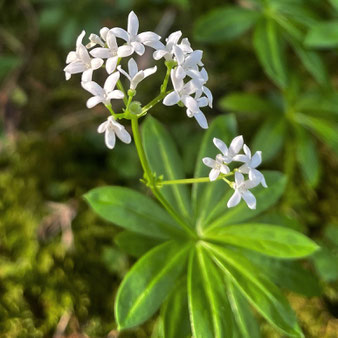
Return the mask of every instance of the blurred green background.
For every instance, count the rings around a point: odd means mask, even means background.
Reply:
[[[84,104],[89,95],[81,88],[79,75],[65,82],[63,70],[67,53],[74,48],[76,38],[82,29],[96,34],[102,26],[126,28],[128,12],[133,9],[139,17],[141,31],[155,30],[163,37],[176,30],[182,30],[183,36],[189,37],[193,48],[204,50],[203,60],[209,75],[208,86],[214,94],[214,108],[204,110],[209,120],[221,114],[236,113],[239,129],[247,144],[255,150],[263,150],[263,168],[281,170],[288,175],[288,186],[280,204],[263,216],[270,222],[285,225],[306,233],[322,245],[322,250],[304,264],[319,280],[322,290],[311,293],[311,297],[289,292],[289,299],[297,313],[306,337],[338,337],[338,232],[337,228],[338,110],[338,70],[337,66],[338,30],[338,0],[240,0],[236,1],[204,0],[95,0],[0,0],[0,300],[0,337],[117,337],[113,315],[114,294],[121,279],[133,262],[113,242],[119,229],[97,218],[81,198],[90,189],[100,185],[125,185],[146,191],[139,181],[141,171],[134,148],[120,142],[112,152],[105,148],[102,136],[96,133],[97,126],[108,115],[103,106],[88,110]],[[187,118],[183,109],[160,105],[152,112],[174,135],[184,160],[187,175],[192,175],[199,142],[203,133],[194,121]],[[147,103],[158,90],[164,74],[161,66],[155,77],[143,82],[139,96],[140,102]],[[123,337],[150,337],[154,321],[142,327],[119,335]],[[151,53],[146,53],[140,61],[143,68],[153,65]],[[280,337],[268,327],[262,327],[266,337]]]

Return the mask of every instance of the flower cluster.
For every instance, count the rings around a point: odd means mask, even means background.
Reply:
[[[156,66],[141,71],[132,55],[143,55],[147,46],[154,49],[153,56],[154,60],[164,59],[168,72],[161,88],[163,103],[167,106],[177,104],[185,106],[188,117],[194,117],[202,128],[208,128],[208,123],[200,108],[208,106],[212,107],[212,95],[210,91],[205,85],[208,80],[208,75],[202,63],[202,51],[192,49],[188,39],[184,38],[179,42],[182,35],[181,31],[173,32],[166,40],[166,44],[161,43],[159,34],[149,31],[139,33],[139,20],[133,11],[129,13],[127,30],[117,27],[110,29],[104,26],[98,35],[90,34],[88,43],[84,45],[85,30],[76,39],[76,49],[68,54],[66,60],[67,65],[64,69],[66,79],[69,80],[73,74],[82,73],[81,82],[82,87],[94,96],[87,101],[87,107],[92,108],[100,103],[104,104],[112,114],[97,130],[105,133],[106,146],[111,149],[115,146],[115,136],[119,137],[123,142],[127,143],[131,142],[131,137],[122,137],[116,130],[124,130],[123,135],[129,134],[117,120],[117,118],[128,118],[128,113],[121,117],[122,114],[115,114],[111,106],[111,99],[123,99],[126,106],[125,113],[131,105],[132,99],[136,93],[136,89],[140,82],[157,71]],[[108,76],[102,87],[92,79],[94,71],[104,67]],[[122,73],[129,81],[129,91],[124,91],[120,79]],[[128,71],[124,70],[120,64],[123,58],[129,58],[127,63]],[[173,86],[173,90],[166,91],[169,75]],[[114,89],[117,85],[118,90]]]
[[[209,175],[210,181],[214,181],[220,177],[224,179],[235,191],[227,203],[228,208],[238,205],[241,199],[245,201],[250,209],[256,209],[256,199],[250,190],[260,184],[266,188],[267,186],[264,176],[260,171],[256,169],[262,161],[262,155],[261,151],[258,151],[252,156],[251,152],[248,146],[245,144],[242,136],[237,136],[232,141],[228,149],[227,145],[221,140],[215,137],[213,140],[214,145],[219,149],[221,153],[216,155],[215,159],[208,157],[202,159],[205,165],[211,168]],[[233,173],[230,171],[229,164],[233,162],[239,162],[243,164],[233,170],[236,182],[230,182],[224,177]],[[243,174],[249,175],[246,181]],[[243,148],[244,154],[239,154]]]

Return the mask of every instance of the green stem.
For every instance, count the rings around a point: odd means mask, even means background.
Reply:
[[[167,95],[173,91],[174,90],[170,90],[163,93],[161,93],[151,101],[143,107],[141,112],[138,116],[138,117],[142,117],[143,116],[152,108],[158,103]]]
[[[166,63],[167,69],[167,71],[162,85],[161,86],[161,91],[160,91],[162,94],[166,92],[169,78],[171,73],[171,70],[173,67],[167,64]]]
[[[211,182],[209,177],[203,177],[199,178],[194,178],[184,179],[172,180],[168,180],[160,182],[161,185],[168,185],[185,184],[204,183]],[[233,175],[232,171],[231,173],[224,175],[220,175],[215,181],[223,179],[228,176],[229,176]],[[213,180],[212,182],[214,182]]]
[[[148,162],[146,156],[142,143],[141,137],[139,129],[138,118],[136,117],[131,120],[131,122],[133,135],[135,144],[140,161],[144,172],[145,178],[149,185],[154,195],[168,212],[181,226],[190,236],[197,238],[197,234],[186,224],[170,205],[158,190],[156,186],[155,187],[154,177],[151,170]]]
[[[123,100],[126,107],[128,103],[127,94],[120,80],[118,80],[117,83],[117,88],[121,91],[122,91],[124,95]]]

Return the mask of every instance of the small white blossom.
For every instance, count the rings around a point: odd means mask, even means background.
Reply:
[[[166,45],[165,45],[160,41],[154,45],[155,51],[153,54],[153,59],[157,60],[161,59],[163,57],[168,61],[173,59],[173,48],[175,45],[176,47],[179,40],[182,35],[182,31],[178,31],[171,33],[167,39],[166,37]]]
[[[129,79],[130,83],[130,89],[135,90],[138,84],[147,77],[153,74],[157,71],[157,67],[155,65],[154,67],[139,71],[138,68],[137,64],[133,58],[131,58],[128,62],[128,73],[124,71],[121,67],[122,66],[118,66],[118,70]]]
[[[144,45],[152,47],[157,44],[161,37],[155,33],[149,31],[138,34],[139,25],[139,21],[135,13],[131,11],[128,17],[128,24],[127,31],[121,28],[114,28],[111,30],[115,36],[120,38],[126,41],[126,45],[131,47],[133,53],[134,51],[139,55],[143,55],[145,51]]]
[[[103,88],[95,82],[91,81],[82,83],[83,88],[89,92],[94,95],[94,96],[87,100],[87,108],[91,108],[95,106],[100,103],[107,105],[111,104],[110,103],[111,99],[122,99],[124,96],[123,92],[119,90],[114,90],[115,87],[121,73],[116,72],[109,76],[106,80]]]
[[[240,172],[235,172],[235,183],[233,183],[233,187],[235,191],[229,200],[227,204],[229,208],[233,207],[239,204],[240,200],[243,199],[246,203],[250,209],[256,209],[256,199],[254,195],[248,190],[256,187],[259,183],[259,181],[255,180],[246,180],[245,182],[243,174],[239,173]]]
[[[206,129],[208,128],[208,123],[206,118],[204,114],[199,108],[208,106],[208,101],[206,97],[200,97],[196,94],[193,102],[190,100],[189,106],[188,104],[186,111],[188,117],[194,117],[200,126],[201,128]]]
[[[107,34],[109,30],[107,27],[104,27],[100,29],[100,36],[99,36],[95,34],[90,34],[89,38],[90,42],[86,45],[86,48],[89,49],[97,45],[100,45],[101,47],[105,47],[105,43]]]
[[[113,149],[115,145],[116,141],[116,136],[123,142],[127,144],[131,143],[131,138],[130,134],[126,131],[125,127],[119,123],[111,116],[109,116],[107,120],[98,126],[98,133],[105,133],[105,141],[106,145],[109,149]]]
[[[242,135],[235,137],[232,141],[229,148],[226,145],[223,141],[217,138],[214,138],[213,141],[214,145],[222,152],[223,156],[223,160],[224,162],[229,164],[233,161],[235,157],[242,148],[244,142],[243,137]]]
[[[91,81],[92,77],[93,71],[101,67],[103,63],[103,59],[97,58],[91,59],[86,47],[82,44],[82,40],[86,32],[82,31],[77,40],[76,47],[76,51],[70,52],[67,56],[66,63],[70,63],[64,68],[66,80],[69,80],[72,74],[82,73],[82,82],[86,82]]]
[[[267,188],[267,185],[263,174],[259,171],[256,168],[261,164],[262,160],[262,153],[261,151],[257,151],[253,156],[251,156],[251,152],[248,146],[244,144],[243,148],[245,155],[241,154],[235,156],[233,160],[245,163],[240,167],[239,166],[238,171],[244,174],[248,174],[250,180],[258,180],[260,184],[261,183],[263,187]]]
[[[200,75],[198,66],[203,66],[202,59],[203,52],[200,50],[196,50],[186,56],[183,51],[179,46],[174,46],[175,55],[177,60],[178,65],[177,70],[177,76],[180,78],[184,79],[187,75],[194,79],[197,75],[198,76],[198,80]],[[203,79],[199,80],[202,82]]]
[[[220,173],[227,174],[231,171],[230,170],[228,166],[224,164],[222,155],[218,153],[215,160],[209,157],[206,157],[202,159],[203,163],[207,166],[211,168],[212,168],[209,174],[209,177],[210,181],[215,181],[218,177]]]
[[[98,47],[89,52],[92,56],[104,59],[107,59],[106,65],[106,69],[109,75],[110,74],[115,71],[115,70],[119,57],[125,57],[129,56],[134,52],[131,46],[125,45],[119,47],[116,40],[114,33],[110,29],[105,36],[105,40],[108,48]]]

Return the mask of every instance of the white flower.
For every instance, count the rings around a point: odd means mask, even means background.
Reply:
[[[182,32],[181,31],[178,31],[171,33],[167,39],[166,37],[166,45],[159,41],[154,46],[156,50],[153,54],[153,58],[156,60],[162,59],[160,58],[164,57],[167,61],[173,59],[173,48],[178,42],[182,34]]]
[[[213,138],[213,142],[218,149],[222,152],[223,156],[223,161],[228,164],[235,160],[234,158],[242,148],[244,141],[242,135],[235,137],[232,141],[229,148],[226,145],[223,141],[217,138]]]
[[[119,123],[111,116],[109,116],[107,120],[98,126],[98,133],[105,133],[105,141],[106,145],[109,149],[113,149],[115,145],[116,141],[116,136],[123,142],[127,144],[131,143],[131,138],[130,134],[126,131],[125,127]]]
[[[128,17],[128,26],[127,31],[121,28],[113,28],[112,31],[115,35],[115,36],[120,38],[126,41],[127,45],[131,47],[133,53],[134,51],[139,55],[143,55],[145,51],[144,45],[152,47],[157,44],[161,37],[153,32],[145,32],[138,34],[139,25],[139,21],[135,13],[131,11]]]
[[[205,86],[204,85],[208,80],[208,74],[204,67],[198,74],[193,70],[190,70],[188,75],[197,81],[200,81],[200,86],[199,95],[205,94],[208,100],[208,104],[211,109],[212,107],[213,101],[213,97],[211,91]]]
[[[187,99],[187,104],[188,104],[186,112],[188,117],[194,117],[200,126],[201,128],[206,129],[208,128],[208,123],[206,118],[204,114],[199,108],[208,106],[208,101],[206,97],[200,97],[197,95],[195,95],[194,101]]]
[[[107,59],[106,65],[106,69],[109,75],[110,74],[115,71],[115,70],[119,57],[125,57],[130,56],[133,52],[132,47],[127,45],[122,46],[118,46],[114,33],[110,30],[104,35],[106,43],[108,48],[98,47],[89,52],[92,56],[100,58]]]
[[[122,99],[124,96],[123,92],[119,90],[114,90],[115,87],[121,73],[116,72],[109,76],[106,80],[103,88],[95,82],[91,81],[82,83],[82,87],[89,92],[94,95],[94,96],[87,100],[87,108],[91,108],[95,106],[100,103],[107,105],[109,105],[111,99]]]
[[[82,31],[77,40],[76,45],[76,51],[70,52],[67,56],[66,63],[70,63],[64,68],[66,80],[70,80],[71,74],[82,73],[82,82],[86,82],[91,81],[92,77],[93,71],[101,67],[103,63],[103,59],[97,58],[91,59],[86,47],[82,44],[82,40],[86,32]]]
[[[183,51],[179,46],[174,46],[174,50],[176,58],[178,64],[177,71],[177,76],[180,78],[184,79],[187,75],[194,79],[195,77],[200,75],[198,66],[203,66],[202,59],[203,52],[200,50],[196,50],[186,56]],[[199,80],[202,82],[203,79]]]
[[[255,180],[250,180],[244,181],[244,177],[241,173],[237,172],[235,172],[235,183],[233,183],[233,187],[235,191],[229,200],[227,204],[229,208],[233,207],[239,204],[240,200],[243,199],[251,210],[256,208],[256,199],[254,195],[248,190],[255,187],[259,184],[259,181]]]
[[[220,173],[227,174],[230,172],[230,168],[223,163],[223,158],[221,154],[218,154],[215,160],[209,157],[206,157],[202,159],[202,160],[204,164],[212,169],[209,174],[209,177],[210,181],[213,181],[217,179]]]
[[[248,146],[244,144],[243,148],[245,155],[241,154],[235,156],[233,160],[245,163],[240,167],[239,166],[238,171],[244,174],[249,174],[249,179],[252,180],[258,180],[260,184],[261,183],[263,187],[267,188],[267,185],[263,174],[259,171],[256,168],[261,164],[262,160],[262,153],[261,151],[257,151],[253,156],[251,156],[251,152]]]
[[[118,70],[129,79],[130,83],[130,89],[135,90],[138,84],[144,79],[149,76],[153,74],[157,71],[157,67],[155,65],[154,67],[139,71],[138,68],[137,64],[133,58],[131,58],[128,62],[128,73],[124,71],[121,67],[122,66],[118,66]]]
[[[100,38],[98,35],[94,34],[90,34],[89,38],[90,42],[86,45],[86,48],[89,49],[97,45],[99,45],[102,47],[106,46],[105,45],[104,41],[106,41],[106,36],[109,30],[107,27],[104,27],[100,29]]]

